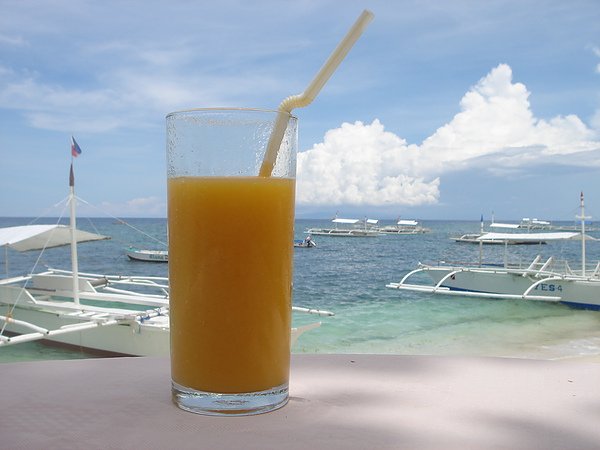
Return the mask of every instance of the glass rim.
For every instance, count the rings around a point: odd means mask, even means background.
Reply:
[[[279,110],[258,108],[234,107],[206,107],[204,108],[193,108],[174,111],[167,114],[165,118],[182,114],[196,112],[222,112],[227,111],[250,112],[275,113],[286,113],[290,119],[296,119],[298,118],[290,113],[292,112],[283,111]]]

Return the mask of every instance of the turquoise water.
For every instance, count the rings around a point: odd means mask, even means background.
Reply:
[[[563,305],[518,301],[435,296],[388,289],[385,284],[399,280],[419,262],[452,261],[473,261],[479,258],[478,246],[455,243],[449,237],[479,230],[479,222],[431,221],[423,224],[433,230],[425,235],[383,236],[375,238],[347,238],[314,236],[317,248],[295,250],[294,305],[334,311],[335,317],[319,317],[294,314],[295,326],[321,320],[322,326],[302,336],[292,351],[298,353],[379,353],[529,357],[550,359],[600,355],[600,312],[571,309]],[[127,219],[127,225],[110,219],[78,219],[78,227],[110,236],[111,240],[79,245],[79,267],[82,272],[167,276],[167,264],[132,262],[125,256],[124,249],[130,245],[159,249],[165,248],[152,239],[166,242],[166,219]],[[88,354],[49,347],[38,342],[0,348],[0,362],[35,359],[89,358]],[[537,253],[577,262],[580,252],[580,242],[565,242],[538,246],[513,246],[509,250],[513,257],[528,261]],[[9,251],[8,275],[31,272],[38,254]],[[42,271],[46,266],[68,269],[70,265],[69,248],[47,250],[35,271]],[[297,220],[296,238],[303,238],[306,228],[328,225],[329,221],[315,220]],[[504,256],[503,246],[485,247],[486,262],[501,262]],[[588,260],[600,259],[600,241],[588,244]],[[26,219],[0,219],[0,226],[25,225]],[[6,266],[2,260],[0,271],[6,274]]]

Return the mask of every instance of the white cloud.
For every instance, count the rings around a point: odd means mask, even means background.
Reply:
[[[354,124],[345,123],[340,128],[331,130],[325,135],[324,142],[316,145],[311,149],[298,155],[298,202],[311,204],[386,205],[395,204],[414,205],[435,202],[439,196],[439,179],[426,181],[418,175],[418,158],[419,149],[414,146],[407,146],[405,141],[392,133],[385,131],[381,123],[376,119],[371,125],[365,125],[359,121]]]
[[[598,109],[593,116],[590,121],[590,125],[596,130],[600,133],[600,109]]]
[[[529,101],[529,93],[524,84],[512,82],[512,70],[507,64],[500,64],[466,93],[460,103],[461,111],[419,145],[411,145],[395,134],[386,131],[378,119],[369,125],[358,122],[351,124],[345,123],[339,128],[327,132],[322,143],[317,144],[311,149],[298,155],[298,200],[300,204],[395,205],[419,205],[435,203],[439,200],[440,177],[450,171],[473,169],[486,170],[493,175],[504,175],[515,170],[524,172],[535,163],[589,166],[599,166],[600,143],[595,132],[574,115],[559,116],[547,121],[534,116]]]
[[[105,132],[126,125],[123,120],[123,112],[128,108],[121,101],[123,95],[111,89],[67,89],[60,86],[54,86],[40,83],[35,74],[26,73],[17,74],[10,70],[0,68],[0,81],[3,85],[0,89],[0,107],[22,111],[24,115],[35,128],[64,131],[70,132],[75,129],[81,132]]]
[[[205,105],[222,105],[238,103],[235,99],[256,91],[259,85],[274,86],[278,83],[270,76],[265,76],[259,71],[244,77],[241,82],[235,74],[227,76],[202,73],[175,73],[172,69],[163,67],[164,59],[161,54],[145,53],[146,65],[133,65],[107,71],[97,75],[98,79],[88,81],[88,86],[74,87],[47,83],[39,74],[25,70],[18,72],[8,67],[0,65],[0,108],[18,110],[34,128],[67,132],[74,130],[81,132],[102,133],[120,129],[135,129],[144,128],[161,120],[166,112]]]
[[[15,36],[4,34],[0,34],[0,45],[18,46],[22,46],[27,45],[27,42],[20,36]]]
[[[166,216],[166,204],[165,199],[153,196],[150,197],[136,198],[120,203],[103,202],[100,206],[100,210],[105,213],[111,214],[117,216],[140,217],[162,217]],[[84,214],[89,211],[83,210]]]

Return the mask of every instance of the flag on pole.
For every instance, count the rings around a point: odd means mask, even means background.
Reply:
[[[71,162],[70,170],[69,181],[69,185],[70,187],[74,187],[75,180],[74,177],[73,165]]]
[[[72,135],[71,141],[72,139],[71,146],[71,152],[73,157],[77,157],[78,156],[82,153],[81,149],[78,144],[75,140],[73,136]]]

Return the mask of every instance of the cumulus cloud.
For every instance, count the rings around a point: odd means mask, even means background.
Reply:
[[[298,156],[299,203],[325,204],[374,205],[399,204],[414,205],[435,202],[439,195],[439,182],[437,178],[427,181],[419,175],[419,149],[415,146],[408,146],[405,141],[394,134],[386,131],[380,121],[376,120],[371,124],[366,125],[360,122],[353,124],[344,123],[340,128],[328,131],[324,137],[324,141]]]
[[[439,201],[441,177],[451,171],[475,169],[487,170],[492,175],[504,175],[508,172],[525,172],[530,165],[536,162],[590,166],[600,166],[600,142],[596,133],[574,115],[560,116],[547,120],[535,118],[529,102],[530,93],[523,83],[513,83],[511,67],[501,63],[467,92],[460,102],[460,111],[449,122],[438,129],[419,145],[407,143],[404,139],[386,130],[378,119],[369,124],[358,122],[353,124],[345,123],[339,128],[327,132],[322,142],[298,156],[298,200],[300,204],[395,205],[419,205],[435,203]]]

